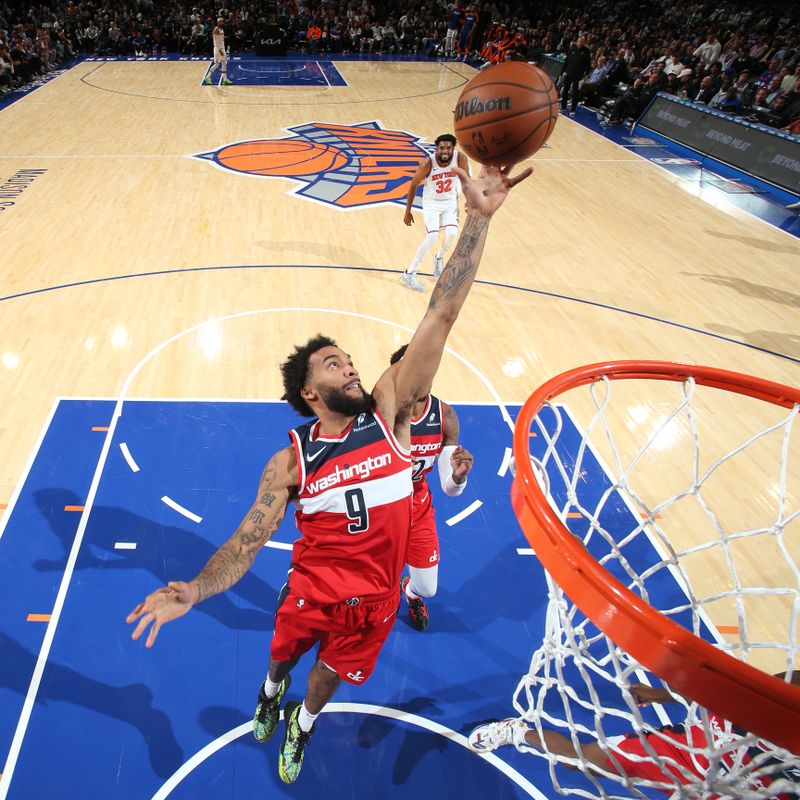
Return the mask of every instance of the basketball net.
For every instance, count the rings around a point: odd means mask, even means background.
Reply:
[[[800,669],[800,438],[797,421],[800,391],[718,370],[654,362],[623,362],[581,368],[554,379],[535,393],[520,413],[514,435],[515,478],[512,499],[521,525],[547,572],[548,601],[544,636],[514,694],[514,709],[541,735],[548,729],[563,733],[576,747],[578,759],[522,744],[517,747],[547,760],[554,787],[562,794],[595,798],[654,798],[653,788],[679,799],[797,797],[800,790],[800,689],[770,675]],[[669,689],[676,702],[638,708],[631,686],[644,683]],[[598,742],[609,762],[605,770],[587,763],[579,743]],[[734,439],[720,446],[718,428],[734,428]],[[638,743],[638,755],[630,755],[631,737]],[[559,763],[577,769],[580,775],[557,768]],[[664,726],[683,725],[677,735]]]

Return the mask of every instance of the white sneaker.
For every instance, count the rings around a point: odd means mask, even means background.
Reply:
[[[442,256],[434,255],[434,278],[438,279],[442,273],[444,266],[444,261]]]
[[[800,210],[800,202],[796,202],[785,206],[786,209],[791,210]]]
[[[420,292],[426,292],[425,288],[417,279],[415,273],[404,272],[401,276],[401,282],[413,290]]]
[[[518,718],[509,718],[504,720],[486,723],[475,728],[468,737],[468,745],[473,752],[482,753],[488,753],[502,746],[514,744],[514,734],[517,729],[527,729],[527,726],[523,720]]]

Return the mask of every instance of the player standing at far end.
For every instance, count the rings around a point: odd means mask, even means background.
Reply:
[[[426,236],[417,251],[413,260],[401,277],[402,282],[415,291],[424,292],[426,288],[417,280],[416,273],[425,254],[437,243],[440,231],[444,230],[444,241],[434,257],[434,278],[438,279],[444,267],[444,256],[457,237],[459,217],[458,196],[461,186],[458,176],[454,170],[456,166],[470,174],[467,157],[456,149],[456,137],[451,134],[442,134],[435,139],[435,153],[422,161],[410,183],[407,195],[404,222],[409,227],[415,222],[411,210],[418,186],[424,181],[422,201],[423,209],[423,219],[426,229]]]
[[[222,75],[222,84],[227,85],[231,85],[232,81],[227,78],[227,58],[224,37],[224,21],[221,17],[217,19],[217,24],[212,33],[213,51],[213,64],[209,66],[203,81],[204,84],[209,85],[212,83],[212,75],[221,65]]]

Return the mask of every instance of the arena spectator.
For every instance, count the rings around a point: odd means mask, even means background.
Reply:
[[[706,67],[710,67],[710,65],[719,60],[721,54],[722,46],[713,31],[708,33],[706,40],[694,52],[694,56],[700,60]]]

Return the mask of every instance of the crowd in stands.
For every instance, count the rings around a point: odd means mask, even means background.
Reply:
[[[171,53],[210,55],[210,35],[218,15],[225,20],[226,40],[233,53],[252,51],[260,31],[272,22],[281,28],[288,47],[310,53],[405,53],[434,58],[458,58],[480,66],[518,57],[538,63],[547,54],[565,54],[583,36],[589,65],[579,85],[580,101],[592,107],[608,106],[612,123],[637,116],[656,91],[668,92],[733,114],[748,116],[778,127],[800,130],[800,5],[782,0],[600,0],[591,4],[572,2],[483,2],[470,5],[434,0],[283,0],[270,4],[260,0],[218,0],[216,7],[198,0],[45,0],[39,3],[10,0],[0,3],[0,92],[28,83],[78,54],[133,56]]]

